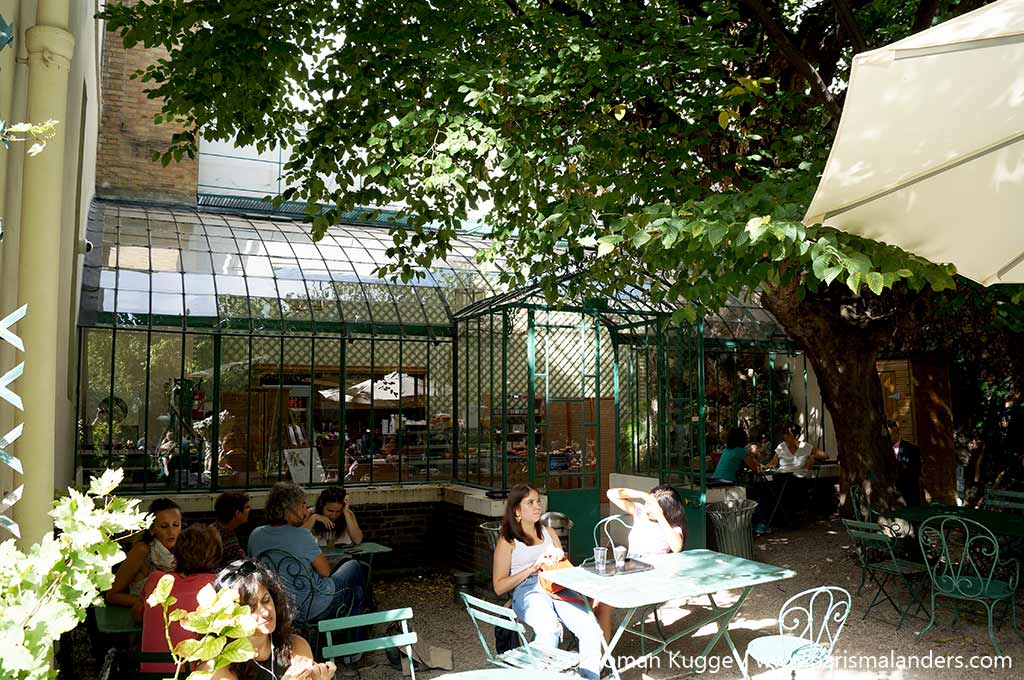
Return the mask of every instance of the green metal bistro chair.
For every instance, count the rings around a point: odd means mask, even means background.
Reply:
[[[1015,591],[1019,581],[1019,563],[1014,559],[999,560],[999,545],[993,533],[983,525],[970,519],[949,515],[938,515],[926,519],[919,528],[919,540],[931,582],[930,621],[917,637],[923,636],[934,625],[936,598],[940,596],[953,599],[979,602],[986,607],[989,637],[997,655],[1002,655],[995,636],[993,610],[999,602],[1008,602],[1013,630],[1020,636],[1015,614],[1016,604]],[[957,623],[960,611],[956,607],[953,624]]]
[[[623,530],[628,533],[632,528],[633,520],[632,516],[624,514],[614,514],[602,519],[595,524],[593,535],[594,543],[595,547],[604,545],[613,548],[617,545],[621,545],[623,543],[617,543],[613,537],[614,525],[618,525],[622,531]],[[600,540],[602,536],[606,539],[606,543]]]
[[[465,593],[461,593],[468,613],[474,625],[489,662],[500,667],[514,668],[553,672],[562,672],[575,668],[580,661],[577,653],[537,646],[527,641],[525,629],[512,610],[469,595]],[[521,645],[499,654],[492,651],[480,626],[480,622],[514,632],[518,637]]]
[[[791,677],[795,678],[797,670],[831,666],[832,653],[851,609],[851,596],[844,588],[830,586],[823,586],[798,593],[785,602],[779,614],[779,634],[761,637],[751,641],[747,647],[744,659],[744,677],[749,677],[749,659],[753,658],[762,668],[791,669]]]
[[[1003,490],[989,489],[986,493],[982,502],[982,508],[991,510],[1002,511],[1024,511],[1024,492],[1018,492]]]
[[[311,564],[284,550],[270,549],[259,554],[255,559],[280,578],[295,613],[294,626],[309,643],[315,656],[318,652],[320,639],[317,629],[316,621],[312,620],[311,611],[319,580],[314,572]],[[345,616],[349,611],[331,612],[335,616]]]
[[[864,614],[864,619],[875,606],[885,601],[889,602],[900,616],[896,629],[900,628],[911,608],[916,604],[920,612],[924,607],[920,597],[924,587],[919,583],[915,583],[914,578],[927,574],[927,569],[924,564],[896,557],[895,540],[884,527],[876,523],[843,519],[843,523],[851,539],[855,544],[862,571],[861,585],[856,593],[859,595],[868,577],[879,587]],[[902,608],[886,589],[889,580],[894,577],[898,578],[903,584],[912,600]]]
[[[415,680],[415,666],[412,647],[418,640],[415,632],[410,631],[408,621],[413,618],[412,608],[402,608],[378,612],[338,618],[319,622],[319,632],[326,635],[326,643],[322,651],[324,660],[346,657],[379,650],[404,647],[409,663],[411,679]],[[338,643],[334,643],[333,634],[343,631],[347,633],[355,629],[380,624],[388,624],[400,622],[402,633],[358,641]]]

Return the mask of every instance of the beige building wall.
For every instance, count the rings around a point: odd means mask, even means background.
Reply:
[[[86,209],[94,194],[94,174],[100,93],[98,79],[99,51],[97,21],[98,0],[0,0],[0,13],[16,27],[15,43],[0,52],[0,117],[10,121],[30,120],[29,106],[58,120],[57,136],[39,157],[26,158],[24,143],[0,152],[0,213],[4,226],[4,238],[0,245],[0,317],[14,310],[25,299],[25,281],[51,291],[47,299],[56,301],[55,315],[36,312],[35,319],[47,318],[42,328],[26,319],[14,327],[26,343],[25,355],[4,344],[0,350],[0,373],[26,360],[26,376],[13,384],[13,389],[25,398],[25,415],[0,403],[0,435],[17,423],[26,421],[26,430],[13,449],[25,464],[27,474],[44,476],[14,509],[28,543],[39,539],[38,530],[46,524],[46,487],[60,489],[70,483],[74,443],[73,421],[77,348],[75,340],[82,238],[85,232]],[[41,232],[38,225],[23,222],[40,213],[26,208],[26,200],[47,204],[49,213],[58,216],[56,226],[48,218]],[[60,171],[45,182],[33,181],[26,171],[33,160]],[[0,494],[5,495],[26,480],[0,465]],[[39,49],[32,64],[28,48],[32,41],[26,35],[38,23],[51,29],[34,32]],[[43,241],[35,256],[26,261],[25,239],[39,235]],[[45,376],[54,376],[53,384],[33,385],[34,368],[48,366]],[[53,413],[53,419],[31,425],[31,412]],[[49,69],[44,85],[40,85],[39,74]],[[52,459],[53,467],[40,462]],[[57,74],[50,68],[57,63]]]

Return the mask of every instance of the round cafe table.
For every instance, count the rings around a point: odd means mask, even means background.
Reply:
[[[488,669],[474,670],[450,673],[435,678],[435,680],[565,680],[569,678],[580,678],[576,673],[567,673],[563,674],[547,671],[500,668],[490,668]]]

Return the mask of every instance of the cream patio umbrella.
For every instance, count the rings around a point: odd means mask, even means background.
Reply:
[[[938,263],[953,262],[962,275],[986,285],[999,282],[1024,282],[1024,0],[1001,0],[882,48],[855,56],[842,118],[823,176],[803,222],[820,223],[894,245]]]
[[[428,390],[425,378],[413,376],[405,373],[392,372],[374,380],[369,379],[356,384],[347,389],[346,403],[368,405],[372,403],[380,405],[398,404],[400,396],[403,403],[412,405],[418,400],[433,394],[433,390]]]

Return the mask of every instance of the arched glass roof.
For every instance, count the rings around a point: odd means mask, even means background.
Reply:
[[[308,225],[290,217],[238,214],[96,200],[90,214],[88,237],[96,247],[85,257],[80,318],[82,326],[162,329],[299,335],[353,333],[430,335],[449,335],[452,313],[476,300],[496,294],[496,269],[488,270],[474,261],[475,253],[489,244],[472,235],[459,236],[447,261],[432,268],[424,278],[405,286],[377,277],[375,273],[392,241],[385,227],[355,222],[331,228],[322,240],[314,243]]]
[[[374,274],[393,242],[385,222],[352,221],[332,228],[316,243],[300,214],[255,214],[236,205],[214,205],[208,210],[95,200],[90,213],[87,238],[96,246],[85,258],[79,322],[82,326],[246,334],[323,335],[451,335],[453,321],[468,319],[506,307],[544,305],[544,295],[537,284],[505,292],[496,282],[500,264],[486,266],[475,262],[476,253],[490,245],[488,240],[472,234],[458,234],[446,262],[435,264],[423,278],[409,284],[393,283]],[[788,341],[779,324],[766,310],[732,299],[729,305],[704,320],[704,337],[729,342],[784,344]],[[579,304],[600,314],[605,323],[616,328],[633,327],[638,321],[672,313],[663,305],[653,307],[642,290],[630,289],[604,299]],[[558,284],[567,290],[568,275]]]

